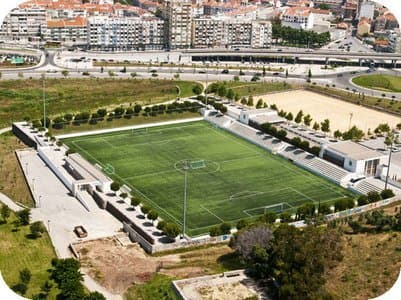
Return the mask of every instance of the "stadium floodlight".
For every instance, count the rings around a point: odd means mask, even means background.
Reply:
[[[185,238],[186,224],[186,219],[187,201],[187,173],[190,167],[190,166],[187,160],[185,160],[184,163],[183,167],[184,173],[184,186],[183,209],[183,214],[182,233],[182,237]]]
[[[43,107],[43,126],[45,129],[46,131],[46,91],[45,93],[46,86],[46,82],[45,84],[46,76],[44,72],[42,75],[42,89]]]

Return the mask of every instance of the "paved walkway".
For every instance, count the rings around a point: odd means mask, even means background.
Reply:
[[[19,211],[25,209],[17,204],[7,196],[2,193],[0,193],[0,202],[7,205],[9,208],[15,212]]]
[[[11,127],[7,127],[7,128],[0,129],[0,135],[7,132],[12,130],[12,128]]]
[[[85,270],[81,270],[81,271],[84,275],[83,277],[84,279],[84,284],[91,292],[96,291],[97,291],[103,294],[107,300],[121,300],[124,298],[120,295],[110,293],[107,289],[100,285],[89,276],[86,274],[85,274]]]

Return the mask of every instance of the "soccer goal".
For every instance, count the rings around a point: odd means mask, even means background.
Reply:
[[[281,202],[276,204],[259,207],[243,210],[245,211],[243,212],[250,216],[256,216],[265,214],[268,212],[273,212],[279,214],[283,212],[288,209],[292,208],[293,206],[285,202]]]
[[[139,128],[135,129],[135,128],[131,130],[131,134],[132,136],[139,135],[144,135],[148,133],[148,128]]]

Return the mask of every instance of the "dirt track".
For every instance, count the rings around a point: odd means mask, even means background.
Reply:
[[[313,119],[312,125],[314,121],[320,122],[327,118],[330,121],[332,133],[336,130],[345,131],[349,128],[350,116],[352,113],[351,126],[355,125],[366,133],[369,129],[373,132],[379,123],[388,123],[392,127],[401,122],[401,118],[388,114],[339,100],[333,98],[308,91],[300,90],[296,91],[292,91],[266,95],[261,97],[268,105],[277,104],[278,108],[288,112],[292,112],[294,116],[302,109],[305,114],[310,114]]]

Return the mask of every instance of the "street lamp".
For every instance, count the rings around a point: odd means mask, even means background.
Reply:
[[[50,234],[50,221],[48,218],[47,223],[48,227],[48,231]]]

